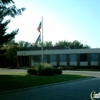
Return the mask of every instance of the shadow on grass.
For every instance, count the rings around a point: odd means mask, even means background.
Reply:
[[[48,84],[54,83],[67,81],[79,79],[84,78],[88,78],[88,76],[74,75],[59,75],[55,76],[57,75],[53,76],[33,76],[27,75],[23,76],[17,75],[0,75],[0,81],[1,79],[0,84],[0,92],[2,92],[12,90],[25,88],[30,87],[38,86]]]

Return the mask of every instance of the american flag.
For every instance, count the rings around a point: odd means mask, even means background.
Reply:
[[[37,46],[38,42],[42,41],[41,40],[41,35],[40,33],[34,45],[35,46]]]
[[[41,26],[41,21],[40,23],[36,30],[39,32],[40,32]]]

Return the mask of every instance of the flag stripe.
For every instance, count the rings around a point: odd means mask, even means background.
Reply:
[[[41,26],[41,21],[38,27],[37,26],[37,31],[40,32]]]

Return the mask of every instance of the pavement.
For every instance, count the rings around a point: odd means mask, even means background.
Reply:
[[[28,69],[10,69],[4,68],[0,68],[0,75],[25,75],[25,74],[27,70]]]
[[[100,71],[74,71],[70,70],[67,70],[63,71],[63,74],[68,74],[81,75],[89,76],[100,77]]]
[[[84,74],[88,76],[89,73],[91,76],[95,76],[96,77],[86,79],[73,81],[69,82],[65,82],[61,84],[47,85],[46,86],[33,88],[21,91],[12,92],[12,93],[1,94],[0,96],[0,100],[91,100],[90,95],[93,90],[95,90],[97,94],[98,93],[100,92],[100,74],[98,71],[97,73],[92,71],[88,73],[87,71],[81,71],[83,72],[79,71],[78,72],[76,71],[65,71],[64,73]]]

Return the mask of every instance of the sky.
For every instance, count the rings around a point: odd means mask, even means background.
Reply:
[[[89,45],[92,48],[100,48],[100,0],[24,0],[24,2],[21,0],[14,0],[15,4],[18,8],[25,7],[26,9],[21,16],[11,19],[11,23],[9,25],[9,32],[18,28],[19,28],[19,31],[17,36],[16,34],[15,40],[16,42],[21,41],[25,41],[33,43],[35,42],[39,34],[39,33],[36,29],[41,21],[43,15],[43,40],[46,41],[52,41],[53,45],[54,44],[59,41],[65,41],[74,42],[72,41],[77,40],[80,42],[85,45]]]

